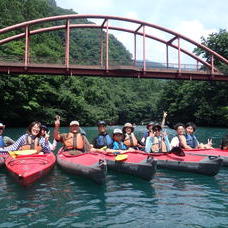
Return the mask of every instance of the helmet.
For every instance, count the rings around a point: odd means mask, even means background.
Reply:
[[[104,121],[98,121],[97,126],[98,126],[102,125],[107,126],[107,123]]]

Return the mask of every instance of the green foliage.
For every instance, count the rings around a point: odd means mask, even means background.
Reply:
[[[219,126],[228,127],[228,86],[227,82],[202,82],[190,81],[186,82],[182,81],[172,81],[164,85],[161,95],[159,105],[159,110],[167,110],[169,114],[169,121],[173,124],[180,121],[182,122],[193,121],[200,125],[213,126]],[[225,30],[221,30],[217,33],[214,33],[208,36],[208,38],[202,38],[202,44],[210,48],[220,54],[226,58],[228,58],[228,32]],[[210,56],[205,52],[201,49],[196,49],[195,51],[198,55],[202,54],[209,62]],[[222,64],[215,58],[215,63],[218,68],[225,70],[228,66]]]
[[[128,79],[84,77],[33,75],[1,75],[0,86],[0,99],[1,115],[0,120],[10,126],[24,126],[34,120],[40,120],[45,123],[52,124],[55,114],[61,115],[64,125],[75,119],[79,120],[82,125],[94,125],[97,121],[102,119],[115,124],[128,122],[139,123],[155,119],[160,120],[162,111],[167,109],[170,122],[183,121],[185,122],[191,120],[199,124],[228,126],[228,92],[228,87],[226,83],[193,82],[170,81],[141,79]],[[0,0],[0,28],[33,19],[57,15],[72,14],[76,12],[57,7],[54,0]],[[101,35],[104,40],[106,34],[95,29],[77,29],[71,30],[70,59],[71,63],[89,65],[100,63],[100,49]],[[61,30],[31,36],[30,61],[36,63],[49,62],[64,63],[64,52],[65,32]],[[132,57],[125,47],[111,33],[109,39],[109,54],[111,65],[120,64],[130,64]],[[227,32],[222,30],[219,34],[210,35],[208,40],[204,39],[204,43],[227,58]],[[0,56],[17,56],[23,59],[24,45],[24,40],[18,40],[0,46]],[[73,23],[92,23],[84,19],[72,20]],[[50,22],[42,24],[43,28],[47,25],[59,25],[59,22]],[[205,54],[200,50],[195,50],[200,54]],[[38,25],[34,25],[31,29],[36,29]],[[11,36],[17,33],[10,32]],[[105,62],[105,53],[102,60]],[[0,38],[6,37],[3,34]],[[221,68],[226,66],[220,65]]]

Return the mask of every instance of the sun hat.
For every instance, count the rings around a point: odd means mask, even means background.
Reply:
[[[76,125],[79,126],[79,122],[75,120],[70,122],[70,126]]]
[[[153,126],[154,124],[154,122],[150,122],[147,124],[147,128],[148,130],[149,126]]]
[[[132,124],[130,123],[125,123],[123,129],[124,132],[126,128],[131,128],[132,132],[134,131],[134,128]]]

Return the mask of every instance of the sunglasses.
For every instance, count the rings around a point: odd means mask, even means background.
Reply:
[[[161,131],[161,129],[157,128],[156,128],[152,131],[156,132],[157,131]]]

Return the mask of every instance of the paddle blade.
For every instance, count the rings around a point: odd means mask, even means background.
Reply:
[[[17,151],[14,151],[14,154],[17,155],[30,155],[38,153],[37,152],[37,150],[21,150]]]
[[[172,153],[178,156],[185,156],[185,154],[183,150],[181,149],[183,148],[177,147],[173,147],[170,152],[171,153]]]
[[[115,161],[123,161],[127,159],[128,157],[128,155],[126,154],[120,154],[115,157]]]

